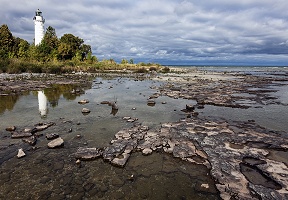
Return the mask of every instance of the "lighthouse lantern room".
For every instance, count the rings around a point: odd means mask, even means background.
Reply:
[[[33,19],[35,26],[35,45],[39,45],[41,42],[44,36],[44,26],[45,20],[42,15],[42,13],[38,8],[37,11],[36,10],[35,15]]]

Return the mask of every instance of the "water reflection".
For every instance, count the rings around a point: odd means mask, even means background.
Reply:
[[[48,109],[48,104],[46,94],[45,96],[44,91],[38,91],[38,98],[39,112],[42,118],[43,118],[47,117]]]

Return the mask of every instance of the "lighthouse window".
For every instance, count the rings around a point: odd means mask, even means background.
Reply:
[[[36,16],[41,16],[42,14],[42,12],[38,9],[36,12]]]

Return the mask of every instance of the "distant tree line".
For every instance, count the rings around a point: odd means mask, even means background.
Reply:
[[[25,40],[18,37],[14,37],[6,24],[5,24],[0,27],[0,59],[15,58],[21,58],[30,60],[34,60],[42,62],[53,61],[59,60],[62,61],[69,60],[78,61],[82,61],[87,60],[92,63],[97,61],[96,57],[92,56],[91,45],[84,44],[84,40],[72,34],[64,34],[59,40],[54,28],[50,26],[46,29],[45,35],[40,44],[35,46],[34,43],[30,44]]]

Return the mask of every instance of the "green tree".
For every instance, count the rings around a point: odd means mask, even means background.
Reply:
[[[75,56],[77,51],[80,50],[81,50],[81,45],[83,44],[84,40],[71,34],[64,34],[60,39],[60,45],[59,47],[61,46],[59,54],[61,54],[61,58],[66,60],[67,59],[71,59]],[[65,56],[62,55],[66,54],[65,55]],[[59,50],[59,48],[57,49]]]
[[[29,44],[26,40],[22,39],[21,39],[19,44],[18,46],[18,50],[17,54],[19,58],[27,58],[29,54],[29,49],[30,45]]]
[[[0,57],[5,58],[5,57],[7,58],[10,52],[10,54],[11,54],[14,44],[14,40],[13,36],[11,32],[6,24],[3,24],[0,28]]]
[[[53,50],[57,49],[59,44],[59,41],[57,37],[55,29],[53,27],[49,26],[46,30],[44,37],[41,43],[44,44],[45,48],[46,48],[46,52],[44,52],[50,55],[51,54]]]
[[[85,59],[87,59],[87,55],[90,53],[92,53],[91,46],[86,44],[82,44],[80,48],[82,57],[82,61]]]
[[[61,60],[65,60],[70,59],[74,56],[71,55],[73,54],[72,49],[70,45],[66,43],[60,43],[59,47],[58,48],[58,53]]]

